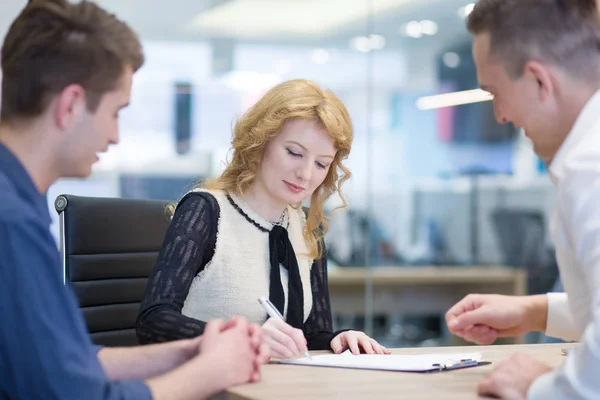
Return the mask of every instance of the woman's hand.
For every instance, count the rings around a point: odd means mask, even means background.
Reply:
[[[364,333],[359,331],[346,331],[339,334],[331,341],[330,346],[334,353],[339,354],[348,349],[350,349],[353,354],[357,355],[361,353],[361,348],[364,353],[369,354],[391,354],[391,351],[379,344],[376,340],[371,338]]]
[[[307,342],[302,331],[291,326],[281,319],[270,317],[262,326],[262,330],[264,341],[269,347],[271,357],[282,359],[292,358],[302,354],[307,351]]]

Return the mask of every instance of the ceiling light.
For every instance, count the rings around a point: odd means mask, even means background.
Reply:
[[[470,3],[458,9],[458,14],[461,18],[465,18],[473,11],[475,4],[476,3]]]
[[[315,50],[314,50],[312,54],[312,59],[315,64],[321,65],[326,64],[329,60],[329,52],[325,49],[320,48]]]
[[[423,20],[421,21],[411,21],[404,25],[401,31],[403,35],[413,38],[420,38],[424,35],[433,36],[438,32],[438,25],[436,22],[429,20]]]
[[[445,65],[450,68],[455,68],[459,66],[460,62],[460,57],[457,53],[453,52],[448,52],[443,55],[442,60]]]
[[[356,6],[348,6],[348,0],[230,0],[219,1],[217,6],[212,7],[193,17],[186,29],[206,35],[220,35],[244,38],[252,37],[259,38],[269,38],[276,34],[292,36],[307,36],[320,37],[327,34],[336,32],[343,27],[358,23],[366,18],[380,15],[423,0],[381,0],[373,1],[372,8]]]
[[[370,51],[370,42],[368,38],[364,36],[357,36],[359,37],[352,38],[350,42],[350,47],[360,52],[362,52],[366,53]]]
[[[384,36],[376,34],[371,34],[369,37],[370,41],[370,45],[371,49],[378,50],[384,49],[386,41]]]
[[[420,23],[417,21],[411,21],[404,26],[403,31],[403,32],[406,36],[414,38],[418,38],[422,37],[422,32]]]
[[[420,22],[421,30],[423,34],[432,36],[436,34],[438,30],[438,26],[435,22],[428,20],[424,20]]]
[[[422,97],[417,100],[416,105],[419,110],[427,110],[473,103],[492,100],[493,96],[488,92],[478,89],[472,89],[474,90],[469,90]]]
[[[350,47],[360,52],[366,53],[375,50],[380,50],[384,48],[386,40],[384,36],[376,34],[372,34],[368,37],[364,36],[360,36],[352,38],[350,42]]]

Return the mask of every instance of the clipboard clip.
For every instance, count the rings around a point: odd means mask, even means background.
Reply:
[[[480,363],[476,360],[468,359],[464,359],[462,360],[449,360],[443,363],[432,364],[433,367],[437,368],[441,371],[445,371],[464,368],[476,366]]]

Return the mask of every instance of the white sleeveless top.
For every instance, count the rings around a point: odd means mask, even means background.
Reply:
[[[215,197],[220,207],[214,256],[193,280],[182,310],[183,315],[203,321],[214,319],[228,319],[235,316],[245,316],[251,323],[262,324],[269,317],[257,300],[261,296],[269,297],[270,268],[269,247],[269,233],[259,229],[256,224],[269,231],[273,228],[273,224],[260,216],[236,195],[223,192],[198,189]],[[304,322],[309,317],[313,303],[310,276],[310,269],[314,261],[307,256],[308,252],[302,232],[306,222],[303,210],[288,206],[287,218],[283,225],[288,231],[288,235],[296,254],[303,288],[304,310]],[[288,271],[280,265],[281,281],[285,296],[284,319],[287,315],[288,299]]]

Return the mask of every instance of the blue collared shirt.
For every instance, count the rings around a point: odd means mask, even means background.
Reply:
[[[11,399],[73,399],[82,400],[151,399],[151,394],[147,386],[141,381],[110,381],[97,358],[97,348],[93,346],[74,296],[63,284],[59,253],[49,229],[51,219],[45,198],[37,190],[32,180],[18,159],[4,145],[0,145],[0,400]]]

